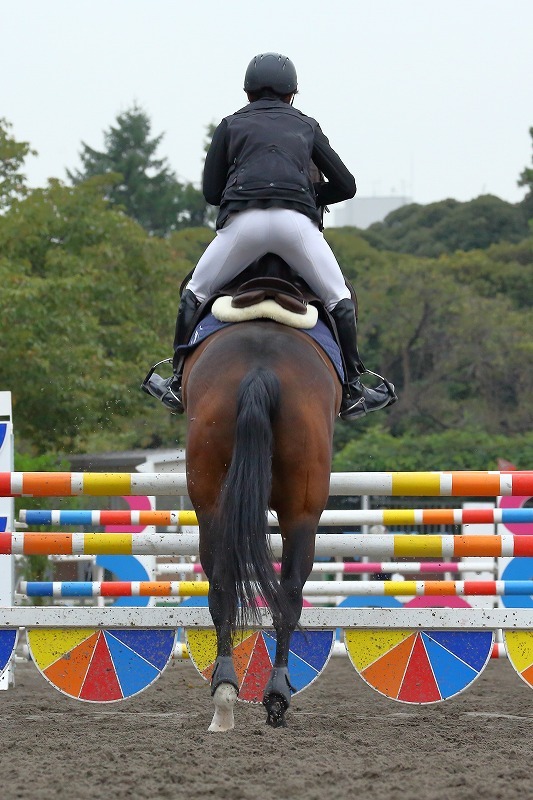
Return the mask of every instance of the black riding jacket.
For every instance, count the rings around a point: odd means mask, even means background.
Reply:
[[[203,177],[203,192],[207,203],[220,206],[217,222],[217,229],[222,227],[230,214],[250,208],[282,207],[295,210],[304,214],[320,225],[322,217],[319,208],[354,197],[356,190],[355,179],[329,144],[317,121],[278,99],[265,98],[249,104],[231,116],[224,118],[216,129],[206,158]],[[312,180],[312,162],[328,180]]]

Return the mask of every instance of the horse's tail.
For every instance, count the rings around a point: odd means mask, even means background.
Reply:
[[[257,601],[262,597],[275,617],[288,613],[288,601],[277,579],[272,563],[267,516],[272,480],[271,466],[273,449],[272,423],[279,405],[280,385],[277,377],[270,369],[256,368],[244,377],[238,389],[236,426],[232,459],[219,499],[215,524],[218,536],[218,563],[220,570],[217,575],[217,581],[225,591],[231,629],[245,626],[247,615],[258,620]]]

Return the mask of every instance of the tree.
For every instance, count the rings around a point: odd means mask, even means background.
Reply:
[[[178,424],[140,392],[140,383],[150,365],[170,351],[180,282],[190,268],[190,263],[172,255],[168,241],[147,235],[143,228],[103,200],[106,178],[93,178],[74,188],[52,180],[46,188],[35,190],[0,217],[0,315],[3,321],[0,361],[0,387],[12,390],[19,447],[26,446],[38,453],[55,450],[64,453],[110,448],[156,446],[162,438],[175,442]]]
[[[529,286],[533,281],[530,240],[518,245],[497,245],[486,250],[427,259],[375,251],[349,229],[328,231],[328,239],[348,278],[354,282],[359,298],[360,320],[360,351],[365,364],[395,382],[400,400],[381,419],[396,437],[412,431],[421,434],[453,428],[467,428],[475,424],[487,430],[509,434],[529,431],[533,422],[533,344]],[[360,425],[365,427],[375,425],[380,415],[372,415]]]
[[[392,468],[399,471],[482,470],[497,469],[498,458],[507,458],[524,470],[531,465],[533,457],[533,434],[529,432],[516,436],[508,436],[489,433],[476,426],[423,435],[408,433],[401,437],[394,437],[378,423],[353,437],[333,458],[334,471],[387,471]]]
[[[360,234],[376,248],[425,257],[437,257],[443,254],[485,248],[500,242],[518,242],[528,236],[529,230],[521,206],[508,203],[492,195],[485,195],[464,203],[449,199],[427,205],[411,204],[400,208],[388,215],[383,222],[373,224]]]
[[[169,166],[166,158],[157,158],[156,154],[164,134],[151,138],[151,123],[147,114],[135,104],[131,109],[117,116],[115,125],[104,132],[105,151],[97,151],[84,143],[80,156],[82,163],[82,171],[66,172],[75,186],[94,176],[106,175],[112,180],[107,196],[111,203],[124,209],[127,214],[141,224],[150,234],[163,236],[176,229],[204,224],[207,210],[207,205],[200,191],[190,183],[181,184]]]
[[[164,238],[152,236],[105,198],[114,182],[108,174],[69,187],[56,180],[15,201],[0,216],[0,316],[3,324],[0,346],[0,387],[13,392],[18,452],[62,454],[176,445],[184,440],[185,420],[171,416],[138,389],[149,365],[170,354],[180,284],[215,235],[211,227],[181,229]],[[395,381],[400,401],[384,413],[370,415],[356,426],[338,424],[335,439],[336,452],[354,440],[353,461],[376,468],[380,437],[367,439],[373,451],[357,450],[362,436],[383,425],[388,468],[393,468],[402,451],[411,460],[419,437],[445,437],[426,444],[429,464],[432,447],[444,465],[453,432],[464,431],[459,464],[486,463],[488,451],[480,438],[472,438],[473,453],[468,456],[468,438],[474,430],[501,437],[499,454],[527,467],[529,453],[506,448],[504,439],[526,437],[533,426],[533,340],[530,317],[533,300],[533,251],[530,240],[426,259],[375,249],[351,228],[328,230],[327,237],[348,278],[356,285],[360,303],[360,350],[366,365]]]
[[[530,220],[533,219],[533,168],[526,167],[519,176],[518,186],[523,187],[527,187],[529,190],[521,204],[525,214],[526,218]],[[528,130],[533,141],[533,126]]]
[[[216,220],[218,213],[218,208],[213,206],[208,205],[204,219],[204,224],[214,228],[216,224]],[[210,147],[213,136],[217,126],[213,123],[206,125],[204,143],[204,152],[206,155]]]
[[[15,199],[22,197],[26,193],[25,176],[21,171],[27,156],[37,154],[30,147],[28,142],[17,142],[10,134],[11,124],[6,120],[0,117],[0,211],[10,206]]]
[[[439,262],[443,271],[451,273],[457,283],[469,286],[476,295],[493,298],[497,295],[503,295],[511,302],[514,308],[530,311],[533,306],[533,243],[530,237],[517,244],[506,243],[495,245],[483,250],[475,250],[468,252],[461,252],[440,257]]]

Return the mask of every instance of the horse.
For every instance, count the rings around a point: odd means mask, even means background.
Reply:
[[[232,658],[232,640],[237,630],[251,618],[258,619],[257,596],[268,606],[276,633],[275,659],[263,696],[267,725],[284,728],[292,692],[288,667],[290,637],[299,622],[303,602],[302,591],[313,565],[316,530],[329,495],[333,431],[341,400],[341,383],[332,363],[312,337],[298,329],[265,319],[241,322],[222,328],[198,345],[186,358],[183,376],[183,399],[187,417],[187,437],[186,448],[188,493],[198,517],[200,561],[209,581],[208,605],[216,633],[217,655],[210,685],[215,708],[209,731],[224,731],[234,727],[233,709],[239,688]],[[283,544],[280,577],[276,578],[269,543],[267,509],[276,511]]]

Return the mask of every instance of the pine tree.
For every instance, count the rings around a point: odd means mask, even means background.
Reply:
[[[529,167],[526,167],[519,176],[518,186],[523,187],[527,187],[529,191],[524,198],[521,204],[522,207],[527,219],[533,219],[533,169]],[[533,126],[528,130],[533,141]]]
[[[122,207],[127,214],[141,224],[150,234],[163,236],[179,228],[204,224],[207,206],[200,191],[191,184],[180,184],[165,158],[157,158],[156,154],[164,134],[151,138],[151,123],[147,113],[135,104],[131,109],[117,116],[115,125],[104,132],[104,151],[97,151],[82,141],[83,148],[80,154],[83,170],[67,173],[72,183],[77,184],[98,175],[109,175],[112,179],[107,199],[114,204]]]

